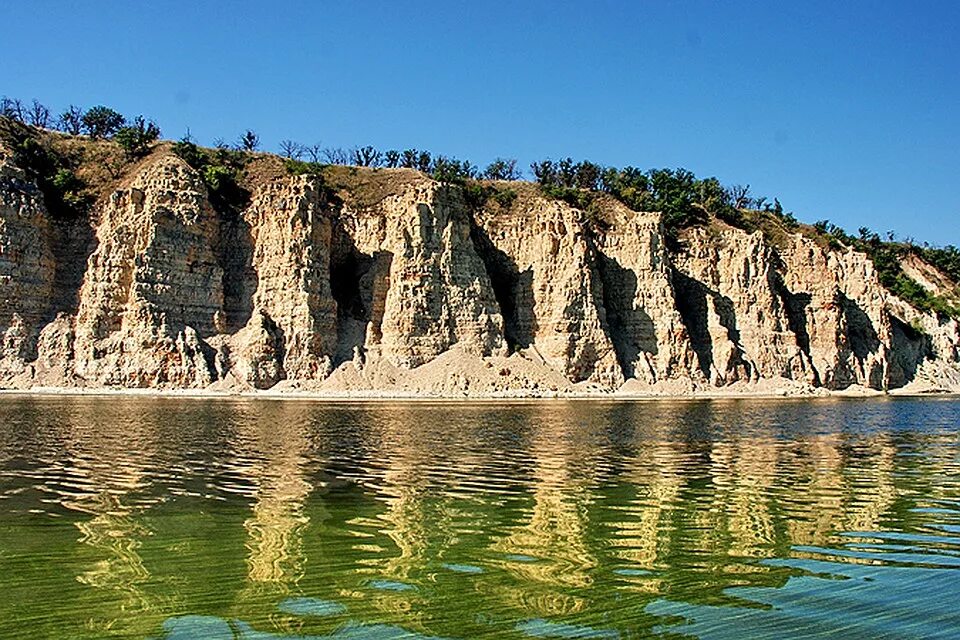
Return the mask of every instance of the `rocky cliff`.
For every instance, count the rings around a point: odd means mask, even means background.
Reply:
[[[599,197],[588,212],[543,195],[533,184],[496,183],[490,189],[508,189],[513,198],[470,197],[461,187],[439,183],[413,170],[343,168],[340,182],[323,175],[289,175],[275,157],[255,160],[270,170],[250,172],[248,200],[238,211],[217,210],[200,174],[163,146],[111,183],[82,221],[51,216],[40,188],[16,165],[8,148],[0,151],[0,386],[11,388],[55,387],[305,391],[326,394],[531,395],[576,394],[689,394],[721,391],[807,393],[851,388],[960,391],[960,329],[957,322],[920,311],[882,287],[869,257],[850,248],[833,248],[804,233],[785,233],[775,241],[759,230],[751,233],[716,220],[667,239],[658,213],[632,211],[612,198]],[[927,287],[957,287],[932,267],[915,258],[907,268]]]

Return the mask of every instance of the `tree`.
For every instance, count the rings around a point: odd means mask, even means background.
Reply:
[[[481,177],[481,173],[478,167],[474,165],[468,160],[459,161],[459,171],[461,176],[466,179],[477,179]]]
[[[365,167],[372,167],[379,166],[382,158],[381,152],[370,145],[353,149],[351,153],[352,160],[355,165]]]
[[[747,185],[733,185],[728,188],[728,193],[734,207],[738,209],[743,209],[750,208],[753,199],[749,196],[750,186],[749,184]]]
[[[556,166],[556,176],[560,186],[569,188],[575,186],[576,178],[576,166],[572,158],[568,157],[559,161]]]
[[[119,113],[105,106],[99,105],[88,110],[82,117],[82,123],[88,134],[93,138],[104,138],[110,136],[122,127],[124,123],[124,117]]]
[[[575,182],[575,186],[582,189],[594,190],[598,189],[603,170],[600,166],[588,161],[581,161],[574,166]]]
[[[0,99],[0,115],[7,117],[22,123],[25,123],[26,117],[26,110],[21,100],[9,98],[5,96]]]
[[[291,140],[282,140],[279,145],[281,153],[283,156],[289,159],[300,159],[303,155],[306,149],[300,144]]]
[[[258,149],[260,144],[259,136],[253,131],[248,129],[244,132],[239,141],[239,148],[248,152],[252,152]]]
[[[538,183],[544,186],[552,186],[556,184],[557,180],[557,174],[554,162],[548,159],[539,162],[535,162],[530,165],[531,170]]]
[[[384,165],[390,168],[394,168],[398,167],[401,157],[401,153],[396,150],[387,150],[384,155]]]
[[[424,173],[429,173],[434,165],[431,153],[427,151],[418,151],[414,168],[415,168]]]
[[[142,116],[137,116],[132,123],[120,128],[114,135],[114,139],[126,152],[129,157],[136,157],[145,153],[151,144],[159,138],[160,128],[152,121],[145,121]]]
[[[452,158],[447,158],[441,155],[436,157],[434,161],[431,174],[434,179],[440,182],[454,184],[462,181],[461,167],[460,162]]]
[[[400,154],[399,166],[413,169],[417,168],[417,158],[419,152],[415,149],[406,149]]]
[[[79,107],[71,105],[58,117],[58,123],[59,129],[71,135],[80,135],[83,128],[83,110]]]
[[[517,161],[514,159],[509,159],[497,158],[487,166],[483,173],[484,177],[491,180],[518,180],[522,177],[517,167]]]
[[[312,162],[316,163],[320,162],[323,155],[323,149],[320,142],[304,147],[304,150]]]
[[[34,126],[44,128],[49,128],[51,121],[51,117],[50,110],[36,99],[34,99],[27,113],[29,123]]]
[[[345,165],[349,163],[349,155],[347,151],[341,148],[328,148],[323,149],[322,154],[323,156],[329,164]]]

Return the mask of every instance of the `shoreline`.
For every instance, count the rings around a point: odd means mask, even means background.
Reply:
[[[388,391],[326,392],[287,390],[280,391],[260,390],[229,391],[194,389],[35,387],[26,389],[0,388],[0,396],[57,397],[114,397],[199,400],[208,399],[233,400],[272,400],[326,402],[336,403],[367,402],[468,403],[570,401],[617,402],[689,401],[706,400],[803,400],[901,398],[934,398],[939,399],[960,398],[960,392],[952,391],[895,390],[889,391],[862,389],[833,391],[821,389],[809,393],[739,390],[693,392],[680,394],[596,393],[571,393],[535,395],[488,394],[468,395],[430,395],[412,392],[407,394]]]

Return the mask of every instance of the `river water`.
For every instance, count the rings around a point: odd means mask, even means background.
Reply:
[[[0,400],[0,638],[244,638],[398,639],[403,638],[959,638],[960,630],[960,401],[945,399],[745,400],[661,402],[341,403],[254,400],[3,396]]]

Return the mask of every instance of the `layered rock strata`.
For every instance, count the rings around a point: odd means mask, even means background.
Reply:
[[[719,223],[682,232],[678,248],[668,249],[659,214],[636,212],[601,196],[589,213],[543,195],[523,182],[497,186],[516,190],[516,199],[478,203],[459,187],[441,184],[409,170],[378,170],[391,186],[373,202],[327,187],[319,177],[274,175],[253,185],[249,206],[231,214],[215,211],[199,174],[178,158],[161,150],[142,163],[97,204],[88,226],[50,217],[39,190],[0,152],[0,385],[7,387],[61,386],[215,390],[302,389],[321,393],[469,395],[600,393],[686,393],[722,389],[781,388],[804,393],[819,389],[960,389],[960,330],[957,323],[917,310],[882,288],[868,256],[851,250],[832,250],[797,232],[774,246],[760,232],[750,233]],[[932,287],[956,286],[924,262],[909,265]]]

